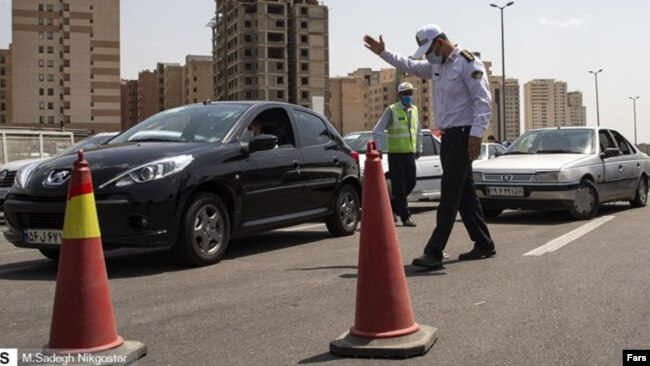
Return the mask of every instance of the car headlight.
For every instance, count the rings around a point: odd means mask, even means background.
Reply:
[[[127,186],[136,183],[145,183],[160,179],[181,171],[193,161],[194,157],[191,155],[181,155],[179,156],[166,158],[151,162],[137,167],[119,175],[99,186],[100,189],[113,184],[117,187]]]
[[[566,176],[564,172],[558,171],[554,171],[556,172],[542,172],[536,173],[533,179],[534,182],[561,182],[566,180]]]
[[[32,163],[34,164],[29,164],[19,169],[16,174],[14,182],[14,187],[23,189],[26,187],[30,177],[33,172],[38,165],[37,163]]]
[[[482,172],[478,171],[473,171],[473,177],[474,181],[483,181],[483,176]]]

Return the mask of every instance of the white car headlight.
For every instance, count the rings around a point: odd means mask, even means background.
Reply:
[[[473,177],[474,181],[483,181],[483,176],[482,172],[478,171],[473,171]]]
[[[26,187],[30,177],[33,172],[38,165],[38,163],[33,163],[25,166],[19,169],[16,174],[14,182],[14,186],[18,188],[24,188]]]
[[[540,172],[536,173],[533,179],[534,182],[561,182],[566,181],[566,176],[564,172],[558,171],[554,171],[556,172]]]
[[[145,183],[160,179],[181,171],[193,161],[194,157],[191,155],[181,155],[179,156],[166,158],[148,163],[135,168],[121,174],[101,185],[99,188],[103,188],[112,184],[113,184],[117,187],[127,186],[135,183]]]

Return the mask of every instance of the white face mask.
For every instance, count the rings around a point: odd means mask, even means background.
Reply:
[[[437,65],[441,64],[443,60],[443,57],[441,56],[437,56],[435,53],[435,45],[431,53],[426,55],[426,58],[428,62],[432,64]]]

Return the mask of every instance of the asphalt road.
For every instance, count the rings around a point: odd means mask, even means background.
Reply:
[[[149,353],[137,365],[282,365],[305,364],[342,365],[548,365],[621,365],[622,349],[650,349],[650,252],[648,248],[650,207],[631,210],[626,204],[604,206],[596,220],[577,222],[563,214],[528,211],[509,211],[488,223],[499,252],[496,258],[470,262],[455,262],[456,255],[472,247],[461,221],[457,221],[447,251],[452,258],[441,271],[429,272],[410,266],[411,259],[419,255],[434,225],[436,203],[416,203],[416,228],[397,227],[416,322],[439,328],[439,340],[426,355],[399,361],[337,358],[328,352],[330,342],[354,324],[359,233],[347,238],[332,238],[323,225],[311,224],[234,241],[222,263],[205,268],[189,268],[178,265],[167,251],[126,250],[108,253],[107,264],[118,331],[125,339],[146,342]],[[48,342],[57,265],[42,258],[37,251],[18,249],[0,240],[0,348],[38,348]]]

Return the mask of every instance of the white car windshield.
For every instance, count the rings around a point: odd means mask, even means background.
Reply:
[[[591,129],[545,129],[543,130],[535,130],[524,133],[512,143],[505,153],[506,155],[523,154],[559,154],[563,153],[590,154],[594,152],[594,131]]]

